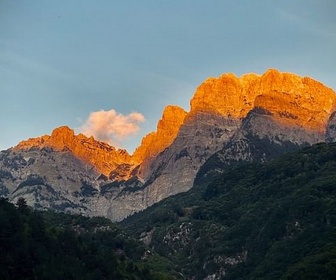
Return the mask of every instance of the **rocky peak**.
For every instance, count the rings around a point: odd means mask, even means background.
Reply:
[[[66,126],[59,127],[53,130],[50,136],[46,135],[39,137],[26,140],[19,143],[13,150],[27,150],[31,148],[41,149],[44,147],[49,147],[56,151],[60,151],[67,150],[71,152],[76,156],[95,166],[103,174],[108,176],[111,171],[117,169],[119,165],[126,164],[134,166],[142,162],[147,158],[153,157],[162,151],[172,143],[176,136],[187,114],[183,109],[177,106],[170,105],[165,108],[161,119],[158,123],[156,132],[153,132],[144,137],[141,144],[135,151],[133,156],[129,155],[126,150],[118,149],[118,150],[106,143],[97,141],[91,136],[89,138],[82,134],[75,135],[74,131]]]
[[[301,77],[297,75],[289,73],[281,73],[276,70],[270,70],[261,76],[258,85],[257,90],[260,94],[255,99],[254,106],[263,108],[269,111],[278,122],[292,125],[296,125],[305,129],[317,131],[325,133],[328,120],[330,116],[335,109],[336,101],[336,96],[333,90],[314,80],[308,77]]]
[[[246,74],[239,78],[232,74],[224,74],[217,78],[209,78],[197,88],[194,96],[191,101],[191,112],[209,112],[233,118],[244,118],[254,108],[258,107],[266,109],[278,121],[288,124],[294,124],[307,129],[318,130],[324,133],[330,114],[335,110],[336,100],[335,92],[331,89],[316,81],[308,77],[303,77],[290,73],[282,73],[274,69],[270,69],[262,75],[250,74]]]
[[[71,147],[74,145],[75,141],[74,142],[75,138],[74,130],[73,130],[66,126],[62,126],[53,130],[51,135],[49,139],[54,149],[61,150],[65,148],[63,147]]]
[[[240,79],[233,74],[222,74],[219,78],[209,78],[198,87],[190,103],[192,113],[199,112],[208,112],[222,115],[226,117],[240,118],[245,116],[253,107],[253,102],[256,95],[255,91],[251,88],[255,83],[258,78],[258,76],[254,74],[249,75],[245,75],[243,79]]]
[[[119,165],[128,164],[131,170],[137,165],[142,163],[142,172],[146,174],[151,172],[149,162],[171,145],[178,136],[181,126],[185,127],[180,133],[180,137],[186,137],[190,132],[189,126],[201,126],[200,122],[210,122],[214,114],[220,118],[242,121],[254,108],[261,108],[276,122],[317,132],[323,136],[326,131],[330,115],[334,112],[336,102],[335,91],[310,78],[288,73],[282,73],[275,69],[271,69],[260,75],[251,73],[238,77],[232,73],[224,74],[217,78],[210,77],[199,86],[190,102],[191,108],[189,113],[177,106],[170,105],[166,107],[157,125],[157,130],[145,136],[140,145],[131,157],[125,150],[118,150],[104,142],[97,141],[92,137],[88,138],[82,134],[76,135],[73,130],[66,126],[56,128],[50,135],[29,139],[20,143],[14,149],[24,149],[49,147],[57,151],[68,150],[75,155],[96,167],[100,172],[108,176],[111,171],[118,169]]]
[[[181,126],[182,125],[187,114],[183,109],[177,106],[169,105],[164,110],[162,117],[159,121],[157,127],[157,131],[149,134],[145,136],[142,140],[141,144],[135,151],[133,155],[133,159],[138,162],[141,162],[147,158],[155,156],[169,146],[173,142],[176,137]]]
[[[70,151],[76,156],[97,168],[98,171],[106,175],[108,175],[110,171],[120,164],[127,163],[132,163],[131,156],[124,150],[118,149],[118,150],[106,143],[95,140],[94,137],[87,137],[82,134],[76,135],[73,130],[66,126],[62,126],[53,130],[50,136],[46,135],[41,137],[33,138],[20,142],[16,147],[15,145],[14,150],[27,150],[32,148],[41,149],[45,147],[51,148],[56,151]]]

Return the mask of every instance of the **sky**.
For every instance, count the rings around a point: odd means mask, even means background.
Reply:
[[[59,0],[55,1],[35,0],[0,0],[0,150],[12,147],[22,140],[51,133],[54,128],[64,125],[71,127],[77,133],[84,133],[132,152],[146,134],[156,129],[157,121],[161,118],[164,107],[171,104],[180,106],[189,111],[189,102],[198,86],[209,77],[217,77],[230,71],[238,76],[252,72],[262,75],[269,67],[311,77],[336,90],[336,0],[285,0],[281,1],[263,0],[171,0],[167,1],[161,0]]]

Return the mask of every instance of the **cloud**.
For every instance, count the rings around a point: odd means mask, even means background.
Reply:
[[[133,136],[140,130],[139,124],[145,121],[144,117],[141,113],[133,112],[127,115],[124,115],[115,111],[116,110],[112,109],[107,111],[103,110],[98,111],[90,113],[88,118],[80,129],[80,131],[88,137],[93,136],[96,140],[107,142],[112,145],[120,147],[122,143],[122,141],[129,137]]]

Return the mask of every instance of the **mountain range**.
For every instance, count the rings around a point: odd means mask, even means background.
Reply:
[[[131,156],[126,150],[119,149],[81,134],[77,135],[67,125],[54,129],[51,134],[22,141],[14,147],[0,153],[0,195],[7,197],[11,201],[15,201],[20,197],[24,197],[28,204],[38,209],[52,209],[73,213],[80,213],[90,216],[104,216],[114,221],[119,221],[168,197],[189,190],[194,186],[206,185],[213,177],[243,162],[263,163],[295,150],[321,142],[334,142],[336,138],[336,96],[334,91],[314,79],[271,69],[261,75],[249,74],[238,77],[231,73],[205,80],[196,90],[190,102],[189,113],[177,106],[168,105],[165,109],[155,131],[145,136],[139,146]]]

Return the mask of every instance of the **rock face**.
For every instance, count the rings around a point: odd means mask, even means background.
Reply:
[[[76,213],[88,213],[90,210],[86,202],[87,197],[91,197],[99,192],[99,174],[93,166],[81,160],[68,151],[54,151],[50,148],[42,147],[44,148],[31,148],[27,150],[9,150],[0,152],[0,195],[8,197],[11,201],[15,202],[18,197],[24,197],[29,205],[39,209],[51,208],[62,211],[68,211]]]
[[[46,147],[53,149],[55,151],[70,151],[73,155],[94,166],[98,172],[108,175],[111,170],[115,168],[120,164],[127,162],[132,162],[130,156],[126,150],[118,150],[104,142],[97,141],[92,137],[88,138],[82,134],[75,135],[73,130],[66,126],[62,126],[53,130],[51,136],[46,135],[41,137],[35,138],[20,142],[13,150],[15,151],[26,150],[32,148],[38,148],[40,149]]]
[[[190,102],[190,113],[176,106],[169,106],[164,110],[162,118],[158,123],[157,130],[144,137],[140,145],[131,156],[124,150],[118,150],[106,144],[80,134],[76,136],[70,128],[62,127],[54,130],[50,136],[45,136],[21,142],[18,146],[1,154],[0,167],[1,172],[0,191],[11,199],[16,198],[18,194],[26,196],[31,205],[55,208],[55,200],[67,211],[81,212],[90,215],[103,215],[115,220],[120,220],[161,200],[176,193],[187,191],[193,186],[195,177],[197,185],[206,183],[209,177],[223,170],[226,166],[243,162],[266,162],[288,151],[323,141],[335,141],[336,137],[335,120],[336,98],[333,90],[312,79],[271,69],[262,75],[246,74],[239,78],[232,74],[225,74],[217,78],[209,78],[199,86]],[[44,165],[40,164],[43,157]],[[69,169],[73,170],[69,175]],[[48,192],[54,195],[48,196]]]
[[[245,118],[250,111],[254,108],[260,107],[270,112],[277,121],[304,127],[306,129],[317,130],[325,133],[326,125],[331,112],[335,110],[335,92],[322,84],[308,77],[302,77],[289,73],[281,73],[277,70],[271,69],[261,76],[253,74],[248,74],[238,78],[232,74],[225,74],[218,78],[211,78],[205,81],[197,90],[191,102],[191,111],[207,111],[234,118]]]
[[[264,111],[259,108],[253,110],[244,118],[240,127],[234,134],[232,138],[225,144],[223,148],[212,155],[205,164],[200,167],[195,179],[194,184],[206,184],[209,179],[224,170],[229,166],[236,165],[245,162],[266,162],[276,158],[287,152],[293,151],[306,146],[325,141],[325,135],[318,131],[306,130],[302,127],[297,125],[290,125],[275,121],[273,117],[268,111]]]
[[[187,114],[181,107],[169,105],[164,110],[161,121],[160,119],[157,126],[157,131],[149,134],[143,138],[141,144],[135,151],[132,157],[134,159],[138,162],[142,162],[148,158],[154,157],[162,151],[172,143],[176,137],[181,126],[182,125]]]

